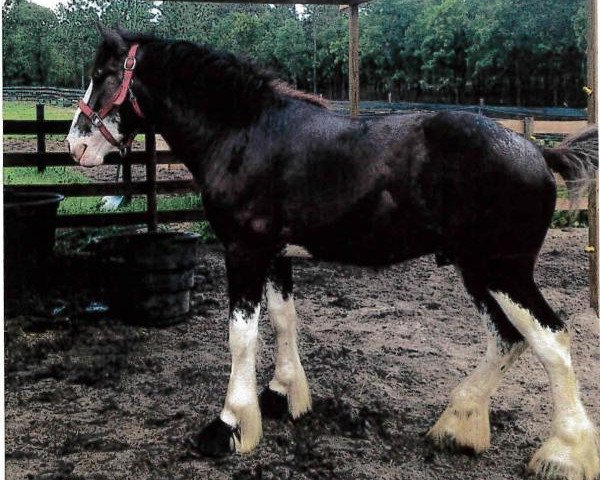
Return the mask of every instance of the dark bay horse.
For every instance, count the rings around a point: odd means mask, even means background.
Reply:
[[[534,266],[555,206],[556,187],[551,168],[561,174],[573,190],[593,177],[597,163],[597,131],[591,128],[553,149],[543,150],[486,117],[464,113],[393,115],[353,119],[331,113],[316,98],[293,92],[247,62],[198,44],[103,29],[104,39],[96,54],[90,86],[75,116],[67,141],[74,159],[85,166],[101,164],[106,153],[125,147],[134,133],[150,125],[156,129],[193,174],[200,187],[207,217],[225,249],[230,304],[229,335],[232,363],[228,389],[222,413],[192,438],[193,449],[202,454],[216,456],[253,450],[261,436],[261,415],[298,417],[311,409],[311,396],[296,344],[296,315],[293,303],[291,261],[283,254],[290,243],[302,246],[316,258],[362,265],[383,266],[432,253],[457,268],[489,331],[488,350],[479,367],[452,392],[450,404],[427,435],[440,447],[456,446],[481,452],[490,446],[489,400],[508,368],[529,345],[549,374],[555,408],[551,436],[534,455],[529,467],[541,477],[591,480],[600,474],[599,439],[580,399],[570,355],[570,338],[566,325],[548,305],[533,280]],[[274,377],[258,396],[255,363],[261,301],[264,291],[278,342]]]

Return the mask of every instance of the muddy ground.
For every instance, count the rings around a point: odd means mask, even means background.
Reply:
[[[99,296],[92,272],[81,259],[61,258],[42,284],[40,293],[27,295],[25,302],[7,302],[6,337],[6,478],[47,480],[70,479],[321,479],[522,479],[526,462],[549,433],[552,409],[546,374],[529,351],[511,371],[491,405],[492,448],[480,457],[436,452],[424,440],[424,434],[445,407],[450,390],[475,367],[484,352],[483,329],[453,267],[437,268],[431,256],[379,271],[305,260],[295,261],[296,303],[301,321],[300,350],[314,398],[314,412],[298,421],[264,421],[264,438],[254,453],[218,461],[192,458],[186,450],[184,438],[219,413],[229,376],[224,263],[218,247],[206,247],[201,254],[191,314],[184,323],[160,329],[129,326],[104,314],[81,314],[81,306]],[[541,256],[536,278],[550,302],[569,323],[574,334],[573,356],[585,404],[595,422],[600,424],[600,353],[598,323],[587,307],[586,229],[551,230]],[[272,372],[273,338],[267,319],[263,317],[258,375],[260,385],[266,385]]]

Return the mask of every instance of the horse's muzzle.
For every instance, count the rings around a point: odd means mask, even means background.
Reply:
[[[66,145],[69,152],[72,157],[76,162],[80,163],[83,156],[87,148],[87,144],[78,142],[71,146],[71,143],[67,140],[65,140]]]

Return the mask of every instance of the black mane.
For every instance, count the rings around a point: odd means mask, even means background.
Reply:
[[[171,84],[161,87],[165,93],[181,92],[188,97],[189,101],[197,101],[212,121],[220,123],[225,120],[229,124],[233,117],[238,125],[246,125],[256,119],[264,108],[280,104],[289,99],[294,99],[324,108],[328,108],[326,101],[318,96],[297,90],[270,72],[258,66],[250,59],[219,50],[205,44],[180,40],[165,40],[149,34],[131,32],[119,30],[121,36],[128,44],[137,43],[147,47],[144,54],[151,59],[154,70],[177,73],[171,78],[188,79],[183,83]],[[155,78],[155,82],[166,78]]]

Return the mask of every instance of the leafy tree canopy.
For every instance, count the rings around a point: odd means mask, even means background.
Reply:
[[[467,102],[478,102],[481,97],[488,103],[583,105],[585,100],[582,90],[585,72],[585,0],[374,0],[360,7],[361,98],[384,99],[390,94],[397,100]],[[347,15],[340,12],[337,6],[307,5],[301,8],[260,4],[213,4],[190,2],[165,2],[154,4],[145,0],[71,0],[52,11],[25,0],[7,0],[3,7],[3,50],[4,80],[6,84],[85,86],[98,37],[95,24],[98,19],[108,25],[117,25],[162,36],[202,42],[249,57],[301,88],[318,92],[332,98],[345,98],[347,94],[348,44]]]

